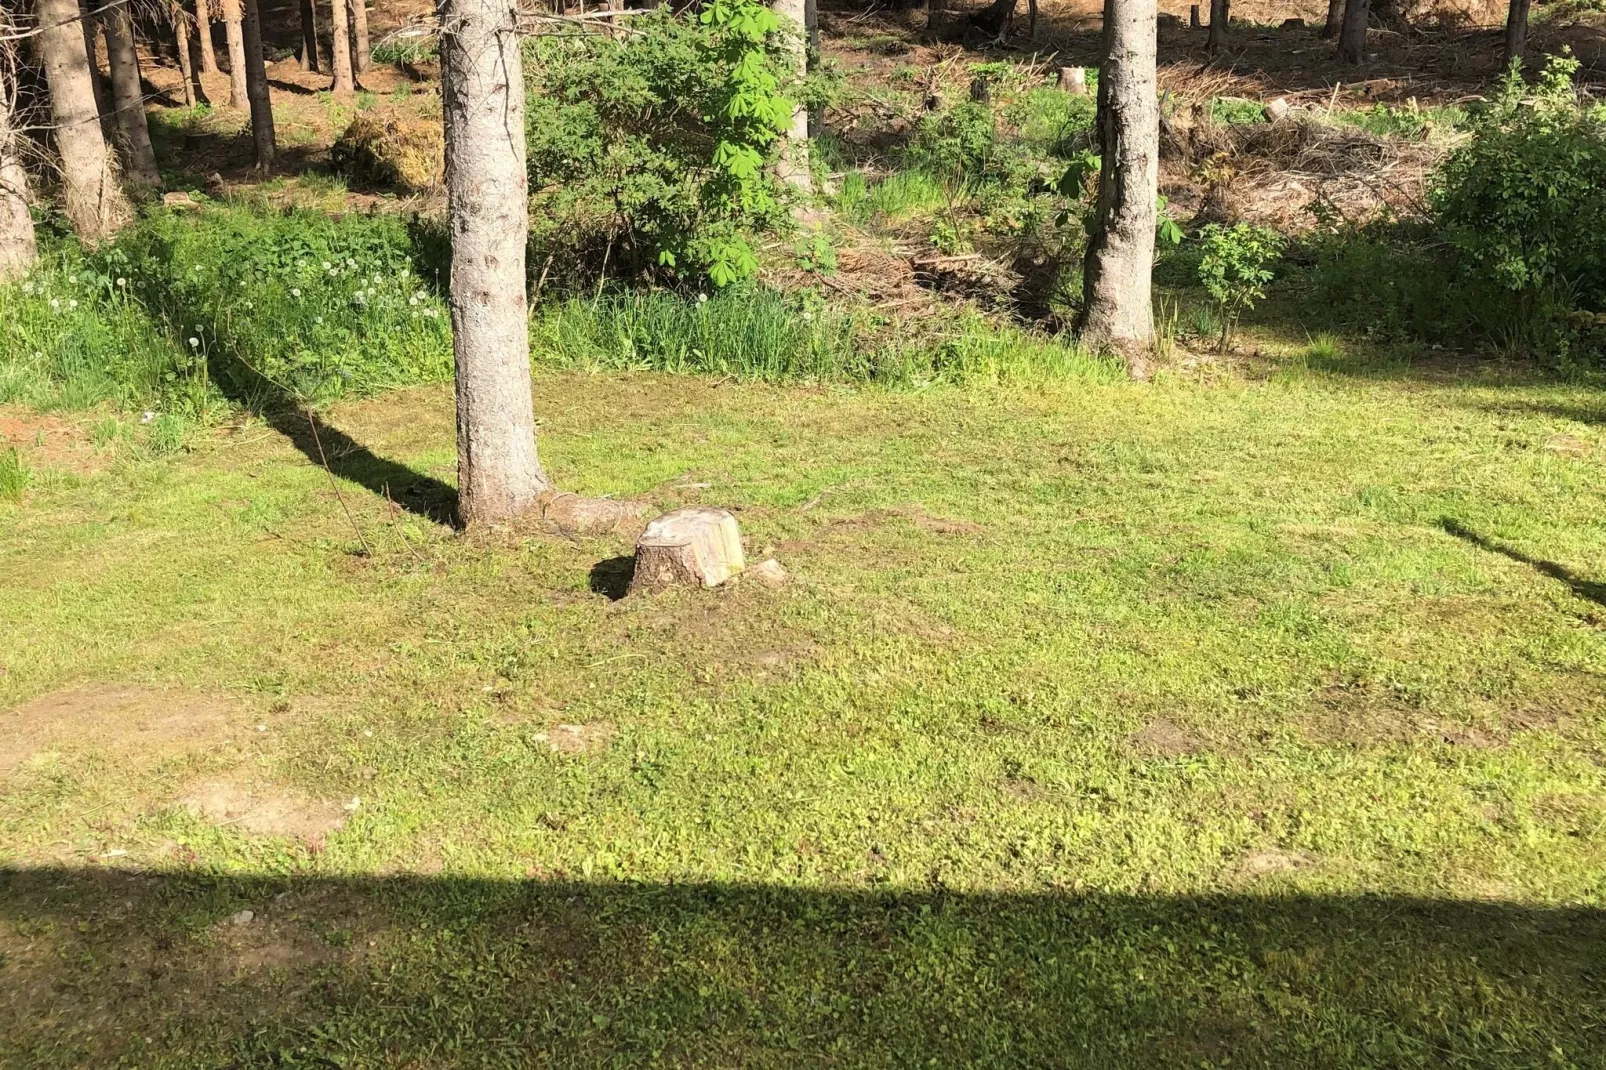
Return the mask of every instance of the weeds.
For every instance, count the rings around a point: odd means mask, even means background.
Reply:
[[[23,463],[17,450],[13,448],[0,452],[0,501],[19,503],[31,480],[31,472]]]

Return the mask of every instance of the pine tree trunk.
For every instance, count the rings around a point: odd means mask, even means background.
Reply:
[[[359,74],[367,72],[371,68],[372,62],[366,5],[366,0],[349,0],[354,44],[354,54],[353,58],[355,71]]]
[[[133,22],[126,2],[106,5],[101,14],[107,46],[113,97],[125,177],[137,192],[148,193],[160,188],[161,183],[148,128],[135,43]]]
[[[316,9],[314,0],[300,0],[300,7],[302,46],[300,65],[302,70],[312,72],[321,72],[322,68],[318,53]]]
[[[794,108],[790,126],[784,137],[780,156],[776,166],[776,176],[804,193],[812,192],[812,179],[809,164],[808,119],[807,109],[800,105]],[[788,23],[787,30],[797,32],[790,38],[794,43],[789,60],[789,65],[794,76],[801,81],[807,74],[807,23],[806,0],[773,0],[773,11]]]
[[[1364,61],[1369,17],[1369,0],[1345,0],[1344,16],[1342,21],[1337,52],[1339,62],[1351,65],[1359,65]]]
[[[80,27],[84,38],[87,59],[97,110],[104,124],[112,115],[114,108],[109,84],[99,65],[98,48],[98,21],[93,15],[89,0],[79,0]],[[111,132],[103,126],[103,134]]]
[[[235,110],[246,111],[250,107],[243,25],[243,12],[240,0],[222,0],[222,6],[230,65],[229,69],[231,86],[229,106]]]
[[[820,54],[820,33],[818,19],[818,0],[805,0],[805,21],[806,37],[809,53],[817,64]],[[812,139],[817,137],[824,131],[824,107],[817,104],[808,114],[808,136]]]
[[[201,62],[200,68],[203,75],[215,75],[220,73],[216,57],[211,28],[211,14],[207,0],[195,0],[196,10],[196,35],[199,46]]]
[[[193,108],[200,102],[195,89],[196,83],[192,67],[187,16],[178,2],[170,0],[168,11],[174,30],[178,63],[180,68],[184,102],[187,107]]]
[[[4,71],[0,71],[0,283],[12,281],[24,275],[35,260],[37,251],[34,226],[29,209],[30,199],[27,176],[21,161],[20,135],[11,119],[11,110],[16,100],[15,85],[7,82]],[[0,14],[0,32],[8,35],[15,31],[14,23]]]
[[[1335,38],[1341,30],[1345,0],[1328,0],[1326,19],[1320,37],[1329,40]]]
[[[1094,347],[1114,349],[1125,357],[1134,376],[1146,375],[1152,340],[1151,280],[1155,241],[1158,168],[1158,120],[1156,53],[1157,0],[1105,0],[1104,31],[1104,60],[1098,84],[1098,130],[1101,164],[1098,200],[1084,264],[1084,303],[1079,326],[1083,340]]]
[[[439,0],[448,217],[452,248],[450,298],[456,371],[459,518],[464,525],[491,523],[526,512],[550,486],[538,457],[531,393],[525,272],[528,219],[523,76],[513,0]]]
[[[39,31],[36,39],[49,90],[56,144],[62,160],[62,178],[66,215],[81,239],[91,245],[109,236],[131,217],[130,207],[117,180],[116,168],[101,129],[80,20],[80,9],[75,0],[37,0]]]
[[[1530,0],[1510,0],[1505,32],[1503,60],[1505,66],[1509,67],[1513,61],[1522,59],[1525,54],[1530,5]]]
[[[1210,0],[1210,20],[1207,41],[1207,50],[1213,55],[1226,46],[1230,25],[1230,0]]]
[[[351,61],[349,25],[346,8],[346,0],[331,0],[331,59],[332,75],[331,94],[338,100],[349,101],[354,93],[354,79]]]
[[[268,169],[276,157],[276,141],[270,89],[266,72],[258,0],[240,0],[242,7],[242,40],[247,90],[257,168]]]

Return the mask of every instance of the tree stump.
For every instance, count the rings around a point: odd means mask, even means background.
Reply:
[[[715,587],[740,572],[745,564],[736,517],[726,510],[702,506],[694,506],[673,511],[657,518],[648,525],[637,544],[631,591],[677,586]]]
[[[1190,29],[1195,30],[1201,29],[1202,25],[1199,4],[1190,4],[1190,11],[1189,20]]]
[[[1087,91],[1086,69],[1081,67],[1063,67],[1059,69],[1057,82],[1058,88],[1077,95],[1085,95]]]

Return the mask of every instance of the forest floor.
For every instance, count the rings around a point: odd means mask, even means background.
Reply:
[[[146,449],[139,415],[0,405],[0,433],[32,472],[25,492],[0,501],[0,1064],[26,1066],[1028,1065],[1149,1066],[1602,1066],[1606,1029],[1606,389],[1515,364],[1321,334],[1286,294],[1261,310],[1235,351],[1135,384],[1090,361],[1048,380],[871,386],[536,367],[542,457],[563,488],[672,506],[708,502],[736,510],[751,558],[778,557],[791,582],[625,598],[631,538],[565,539],[515,527],[463,535],[446,523],[455,475],[453,396],[442,383],[322,407],[319,438],[241,413],[198,429],[180,451]],[[287,71],[285,171],[255,180],[226,115],[154,111],[170,175],[327,209],[430,207],[391,191],[356,191],[324,171],[326,147],[350,116]],[[898,29],[828,11],[829,53],[865,67],[894,121],[936,68],[963,93],[965,66]],[[954,303],[910,268],[925,227],[888,212],[842,226],[842,284],[867,300]],[[1446,108],[1487,79],[1419,69],[1388,101]],[[427,115],[431,92],[389,69],[361,107]],[[1049,7],[1043,39],[1091,55],[1077,9]],[[875,130],[856,140],[846,111],[836,122],[850,166],[874,171]],[[1333,93],[1289,64],[1266,92]],[[1438,146],[1422,131],[1389,144],[1404,154]],[[1291,38],[1241,35],[1271,57]],[[1199,99],[1252,92],[1205,81]],[[890,256],[901,290],[876,288]]]

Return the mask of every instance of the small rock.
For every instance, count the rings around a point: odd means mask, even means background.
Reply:
[[[212,196],[217,197],[222,197],[227,191],[227,186],[223,178],[220,173],[215,172],[210,175],[206,181],[207,192]]]
[[[1265,110],[1268,120],[1274,124],[1288,117],[1291,111],[1291,106],[1285,97],[1277,97],[1266,104]]]
[[[243,909],[223,919],[225,924],[233,926],[243,926],[248,924],[254,919],[255,915],[253,911],[249,909]]]
[[[763,586],[774,588],[784,585],[789,580],[789,573],[776,559],[770,558],[748,569],[745,575]]]
[[[188,191],[176,191],[163,194],[162,204],[167,208],[180,211],[193,209],[199,207]]]

